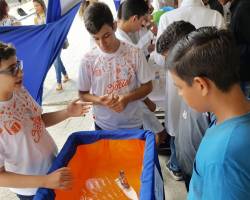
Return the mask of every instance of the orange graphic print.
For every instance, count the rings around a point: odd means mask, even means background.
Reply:
[[[33,122],[32,135],[34,142],[38,143],[40,139],[42,132],[42,120],[40,116],[35,117],[31,118]]]
[[[97,68],[94,70],[94,76],[101,76],[102,74],[102,73],[101,69]]]
[[[20,122],[12,120],[8,121],[5,121],[4,123],[4,127],[7,132],[11,135],[15,135],[16,134],[20,131],[21,127],[21,126]]]
[[[29,95],[26,90],[21,90],[13,96],[13,98],[7,105],[3,105],[0,109],[0,134],[2,133],[6,133],[10,135],[15,135],[20,133],[27,134],[31,134],[32,137],[35,143],[38,143],[40,139],[42,133],[43,127],[43,125],[41,117],[41,111],[38,105],[32,99]]]
[[[118,80],[113,83],[108,85],[106,91],[107,94],[110,94],[114,92],[115,91],[121,90],[120,89],[125,87],[129,85],[130,81],[131,80]]]

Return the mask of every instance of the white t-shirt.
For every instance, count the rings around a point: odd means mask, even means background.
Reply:
[[[153,112],[151,112],[145,104],[144,102],[141,102],[141,104],[143,115],[143,128],[146,130],[150,130],[155,133],[158,133],[164,130],[164,128],[157,118]],[[133,43],[128,34],[121,29],[119,28],[117,28],[116,34],[117,38],[124,42],[128,43],[129,44],[133,45]],[[155,77],[155,75],[153,70],[151,68],[152,81]],[[137,47],[139,46],[137,45],[136,45]],[[141,49],[140,46],[139,48]],[[149,67],[151,67],[150,65]]]
[[[115,53],[109,54],[103,52],[97,47],[93,49],[83,57],[79,70],[78,89],[81,91],[90,91],[93,95],[100,96],[108,94],[126,94],[141,86],[140,85],[151,81],[151,71],[148,66],[144,55],[140,50],[130,45],[120,41],[120,45],[118,49]],[[142,127],[142,112],[139,105],[140,101],[134,101],[129,103],[123,112],[119,113],[113,111],[106,107],[99,105],[94,105],[94,113],[97,125],[104,129],[112,130],[115,129],[138,128]]]
[[[5,170],[14,173],[28,175],[45,175],[48,171],[57,152],[56,146],[53,140],[46,130],[43,122],[41,118],[41,108],[33,99],[23,87],[18,91],[14,92],[12,97],[9,101],[0,102],[0,167],[5,167]],[[36,192],[36,188],[20,189],[12,188],[11,190],[17,194],[26,195],[34,195]]]

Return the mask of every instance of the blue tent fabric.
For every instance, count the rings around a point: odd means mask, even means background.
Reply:
[[[50,23],[58,20],[61,18],[61,7],[60,0],[50,0],[48,3],[48,7],[46,19],[46,23]]]
[[[77,149],[78,145],[90,144],[102,139],[110,139],[115,140],[122,139],[126,140],[131,139],[136,139],[145,140],[146,145],[145,146],[144,158],[143,163],[143,171],[141,177],[141,182],[140,199],[147,200],[155,200],[154,191],[155,182],[154,175],[154,170],[156,166],[160,174],[161,178],[162,178],[158,156],[156,149],[156,146],[154,136],[152,132],[139,129],[135,129],[133,130],[119,130],[111,131],[107,130],[95,131],[84,131],[73,133],[68,139],[61,150],[48,173],[52,172],[62,167],[66,166],[74,155]],[[54,191],[50,189],[40,188],[37,192],[34,200],[52,200],[56,197]]]
[[[59,18],[57,13],[61,12],[59,5],[59,0],[51,0],[47,12],[50,17],[50,23],[44,25],[34,26],[22,26],[4,27],[0,27],[0,41],[7,43],[12,43],[16,47],[17,51],[17,58],[23,60],[24,64],[24,84],[27,89],[35,100],[40,104],[42,103],[43,82],[50,67],[53,63],[55,59],[62,47],[77,11],[78,11],[80,4],[78,4],[72,8],[69,12]]]
[[[115,7],[117,11],[118,11],[121,1],[119,0],[114,0]]]

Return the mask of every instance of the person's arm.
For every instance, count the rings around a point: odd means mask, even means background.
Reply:
[[[5,168],[1,166],[0,171],[0,187],[24,188],[36,188],[41,187],[53,189],[68,189],[72,187],[72,175],[69,169],[67,168],[61,168],[47,175],[38,176],[32,175],[23,175],[5,171]]]
[[[79,91],[79,97],[82,101],[86,101],[91,102],[94,104],[100,104],[100,97],[98,96],[93,95],[88,92],[90,91]]]
[[[123,95],[125,99],[129,102],[135,101],[141,99],[145,97],[151,92],[153,87],[152,85],[152,81],[150,81],[144,84],[140,84],[142,85],[138,88],[127,94],[125,94]]]
[[[42,119],[46,127],[52,126],[60,122],[61,122],[70,117],[77,117],[85,114],[89,111],[91,103],[87,102],[79,102],[78,103],[79,99],[76,99],[68,105],[66,109],[54,112],[42,114]]]

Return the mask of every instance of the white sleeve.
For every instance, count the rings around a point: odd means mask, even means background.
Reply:
[[[79,91],[90,91],[91,85],[91,67],[89,63],[84,59],[83,58],[79,67],[79,71],[77,85]]]
[[[153,72],[149,66],[144,54],[143,53],[141,50],[139,50],[138,55],[138,64],[137,77],[140,84],[144,84],[152,80],[154,76]]]
[[[153,33],[151,31],[147,31],[139,40],[136,46],[141,49],[143,48],[150,43],[153,38]]]

